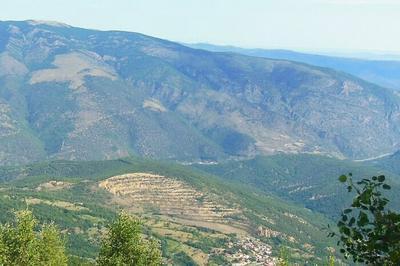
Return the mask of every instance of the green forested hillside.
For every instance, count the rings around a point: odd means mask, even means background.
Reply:
[[[196,165],[196,167],[213,174],[220,176],[228,182],[239,182],[253,187],[268,193],[272,193],[282,198],[304,206],[309,209],[323,213],[329,217],[337,217],[341,208],[350,202],[350,197],[342,185],[337,182],[337,177],[343,174],[352,173],[356,180],[380,174],[385,174],[389,177],[389,181],[394,188],[391,195],[394,206],[400,206],[400,198],[396,192],[400,187],[400,180],[398,172],[391,172],[394,168],[373,166],[360,162],[354,162],[321,156],[302,154],[297,155],[287,155],[261,156],[254,159],[241,161],[235,161],[212,165]]]
[[[145,222],[148,234],[152,234],[162,241],[163,255],[170,261],[189,260],[199,261],[202,254],[213,254],[213,248],[228,249],[228,243],[237,238],[241,239],[248,235],[272,247],[272,256],[277,256],[282,247],[287,247],[291,252],[293,261],[322,261],[329,253],[328,246],[334,247],[334,243],[326,237],[327,233],[323,229],[330,221],[319,214],[306,209],[298,205],[280,199],[272,193],[267,193],[236,181],[228,182],[221,178],[196,169],[167,162],[159,162],[136,158],[128,158],[114,161],[80,162],[57,161],[12,168],[1,168],[1,176],[4,181],[0,185],[0,206],[2,214],[0,221],[4,222],[10,218],[12,209],[22,209],[28,206],[41,221],[54,220],[68,236],[68,245],[71,253],[81,257],[92,258],[96,255],[99,236],[103,234],[105,224],[111,220],[119,208],[130,208],[135,206],[115,202],[115,196],[103,189],[99,188],[99,182],[109,177],[126,173],[148,173],[174,178],[175,182],[182,182],[196,191],[204,193],[202,197],[209,198],[221,208],[230,204],[240,212],[236,215],[219,218],[212,223],[208,223],[200,217],[193,216],[194,221],[187,224],[180,214],[168,215],[154,205],[150,205],[144,208],[140,215]],[[223,227],[238,224],[237,232],[227,233]],[[261,226],[270,233],[266,235],[258,233]],[[223,258],[211,255],[210,262]]]

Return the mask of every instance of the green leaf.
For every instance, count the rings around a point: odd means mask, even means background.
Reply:
[[[353,211],[352,210],[352,209],[346,209],[343,211],[346,215],[347,214]]]
[[[385,176],[384,175],[380,175],[379,177],[378,175],[378,181],[380,182],[384,182],[385,180]]]
[[[368,224],[369,222],[369,220],[367,214],[361,211],[359,215],[359,219],[357,224],[360,226],[364,226]]]
[[[351,232],[349,228],[345,227],[343,227],[343,233],[348,236],[350,236],[350,232]]]
[[[357,208],[361,206],[360,201],[358,198],[356,198],[353,200],[352,207],[356,207]]]
[[[354,225],[355,221],[355,219],[356,218],[352,217],[349,222],[348,224],[350,227]]]
[[[382,188],[386,190],[390,190],[391,188],[389,185],[385,184],[383,184]]]
[[[340,220],[337,224],[338,227],[342,227],[346,225],[341,221]]]
[[[342,175],[339,177],[339,181],[343,183],[347,181],[347,176],[346,175]]]

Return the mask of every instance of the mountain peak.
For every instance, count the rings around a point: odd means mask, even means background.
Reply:
[[[67,24],[55,21],[39,20],[27,20],[26,22],[31,25],[34,26],[40,25],[44,25],[56,27],[66,27],[71,28],[71,26]]]

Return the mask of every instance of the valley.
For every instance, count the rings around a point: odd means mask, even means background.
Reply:
[[[52,22],[28,20],[24,21],[0,21],[0,213],[0,223],[10,222],[14,210],[30,209],[41,223],[55,223],[65,239],[71,265],[94,265],[100,249],[100,241],[109,233],[107,225],[122,211],[140,219],[144,239],[155,239],[160,246],[163,265],[277,265],[280,260],[287,259],[294,265],[327,265],[333,260],[336,265],[350,265],[337,245],[337,239],[327,237],[329,233],[336,232],[337,219],[349,219],[341,210],[354,203],[351,186],[344,186],[337,179],[342,175],[354,176],[354,182],[366,182],[364,178],[383,175],[387,177],[385,186],[392,210],[399,211],[400,167],[400,98],[397,75],[398,61],[374,61],[303,54],[282,50],[257,50],[207,45],[187,45],[133,32],[85,29]]]

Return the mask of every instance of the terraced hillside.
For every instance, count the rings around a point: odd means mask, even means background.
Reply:
[[[234,233],[241,232],[240,228],[247,224],[246,220],[238,206],[228,206],[228,203],[222,204],[223,198],[196,190],[196,189],[188,184],[177,179],[163,176],[146,173],[132,173],[123,175],[110,177],[98,185],[115,195],[115,202],[135,213],[144,213],[149,210],[164,216],[173,217],[189,224],[194,225],[200,225],[211,228],[220,228],[226,232],[223,233]],[[240,224],[242,219],[244,224]]]
[[[69,250],[78,257],[93,258],[96,254],[99,237],[105,233],[105,224],[112,219],[118,209],[123,208],[141,217],[146,226],[146,234],[152,235],[161,240],[165,262],[176,265],[193,261],[202,266],[208,263],[226,264],[249,255],[248,262],[264,259],[264,263],[272,263],[283,246],[290,250],[293,261],[304,262],[321,262],[331,252],[335,245],[326,238],[326,232],[322,230],[330,221],[321,215],[301,207],[281,200],[273,195],[234,182],[228,184],[218,177],[182,165],[132,158],[122,160],[94,162],[76,162],[58,161],[20,167],[0,168],[0,176],[4,181],[0,185],[0,212],[7,214],[0,218],[2,221],[9,219],[11,210],[29,206],[40,219],[45,221],[54,220],[69,237]]]

